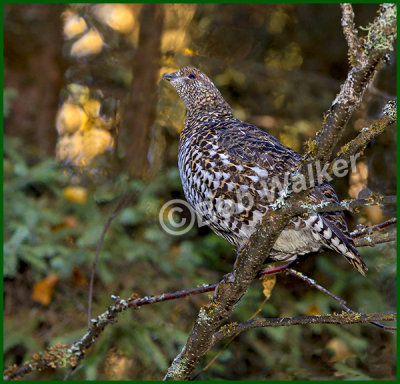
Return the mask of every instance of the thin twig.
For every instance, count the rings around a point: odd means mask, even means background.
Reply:
[[[367,234],[368,235],[373,233],[374,232],[384,228],[388,226],[393,225],[397,223],[397,218],[394,217],[384,222],[377,224],[373,226],[357,229],[351,233],[352,238],[354,239]]]
[[[133,192],[125,194],[120,202],[113,212],[109,216],[104,226],[98,242],[96,248],[95,256],[92,264],[89,288],[88,305],[88,328],[90,327],[92,315],[92,310],[93,292],[95,273],[97,263],[101,247],[103,243],[105,235],[107,231],[110,226],[112,221],[125,207],[131,200],[135,194]]]
[[[395,241],[397,237],[396,233],[392,231],[390,232],[380,232],[372,234],[362,238],[356,238],[354,242],[355,242],[356,247],[360,247],[369,246],[371,247],[380,244]]]
[[[311,286],[329,296],[339,303],[340,306],[348,313],[357,313],[345,305],[345,301],[317,283],[312,279],[307,276],[306,276],[300,272],[290,268],[285,271],[285,272],[293,276],[302,280]],[[371,323],[379,327],[383,328],[387,330],[396,330],[396,327],[389,327],[373,321],[371,321]]]
[[[351,4],[345,3],[347,4],[341,4],[342,14],[342,19],[341,19],[343,31],[345,37],[349,48],[350,59],[353,64],[358,58],[360,50],[360,43],[358,39],[358,35],[357,30],[355,26],[354,19],[354,14],[353,9]]]

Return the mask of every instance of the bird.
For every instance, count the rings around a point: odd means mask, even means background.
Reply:
[[[185,197],[202,222],[206,223],[216,234],[224,238],[239,249],[245,245],[258,226],[274,208],[274,201],[285,196],[285,174],[291,174],[299,168],[303,158],[300,154],[283,144],[273,136],[258,127],[235,118],[232,109],[209,77],[199,69],[192,67],[183,67],[177,71],[163,76],[175,89],[186,106],[186,117],[179,141],[178,166]],[[331,250],[343,255],[352,266],[364,276],[367,268],[358,251],[350,234],[342,211],[335,212],[302,214],[292,218],[276,240],[265,262],[294,262],[300,260],[300,256]],[[307,199],[314,204],[338,202],[338,197],[328,181],[324,180],[310,189]]]

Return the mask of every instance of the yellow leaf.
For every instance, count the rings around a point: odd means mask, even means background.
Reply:
[[[184,55],[192,56],[197,54],[196,53],[194,50],[193,50],[189,48],[185,48],[184,51]]]
[[[75,132],[79,130],[82,130],[88,119],[87,115],[83,109],[77,105],[68,103],[64,103],[57,113],[56,124],[56,128],[60,136],[61,135],[70,134]]]
[[[92,129],[89,131],[85,132],[84,136],[83,149],[81,154],[82,156],[82,160],[88,165],[92,159],[97,156],[104,153],[107,150],[112,149],[114,145],[114,141],[110,133],[104,130],[98,129]]]
[[[316,304],[312,304],[314,305],[311,305],[307,308],[306,313],[308,315],[321,315],[322,313],[319,308]]]
[[[87,189],[79,186],[69,186],[63,189],[63,193],[66,199],[72,202],[81,203],[81,204],[86,202],[87,198]]]
[[[343,359],[352,356],[353,354],[346,343],[342,340],[338,338],[332,338],[326,345],[327,348],[332,350],[333,354],[331,361],[335,361]]]
[[[83,135],[79,131],[71,136],[65,136],[58,140],[56,148],[56,156],[58,161],[61,162],[67,161],[70,162],[77,162],[80,156],[83,149]]]
[[[132,9],[128,5],[120,4],[103,4],[95,6],[95,13],[98,18],[109,26],[113,29],[121,33],[127,33],[131,31],[133,27],[134,23],[134,19]]]
[[[41,303],[43,305],[48,305],[51,301],[52,296],[56,285],[59,279],[58,275],[54,274],[48,276],[40,281],[34,284],[32,295],[32,299],[37,302]]]
[[[276,276],[275,274],[273,275],[266,275],[262,280],[263,289],[263,293],[267,300],[270,298],[272,290],[274,287],[276,283]]]
[[[84,32],[87,28],[86,22],[83,18],[79,16],[75,13],[70,11],[65,11],[62,16],[63,16],[64,20],[64,27],[63,29],[64,35],[66,39],[70,39]]]
[[[99,101],[95,99],[89,99],[83,106],[85,111],[90,118],[98,118],[100,113],[100,108],[101,104],[100,101]]]
[[[102,36],[100,34],[96,29],[92,28],[71,46],[71,55],[77,57],[83,57],[88,55],[92,55],[100,53],[104,45]]]
[[[89,87],[79,84],[75,83],[71,83],[66,86],[68,87],[67,88],[69,93],[69,98],[76,104],[83,105],[88,101],[90,93],[90,91]]]

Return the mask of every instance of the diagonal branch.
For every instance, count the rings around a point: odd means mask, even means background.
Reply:
[[[324,124],[322,130],[317,136],[310,149],[310,155],[314,158],[323,162],[327,162],[330,158],[333,149],[336,145],[341,137],[348,121],[354,111],[360,104],[364,93],[373,79],[384,56],[393,49],[396,38],[397,12],[395,4],[383,4],[380,8],[378,17],[366,28],[368,32],[367,36],[363,40],[363,44],[361,48],[362,53],[357,61],[349,72],[346,80],[342,86],[339,94],[335,99],[326,115]]]
[[[96,248],[95,254],[92,265],[91,269],[91,273],[89,286],[88,305],[88,328],[90,327],[90,323],[92,316],[92,312],[93,292],[95,275],[96,267],[102,245],[106,234],[113,220],[129,203],[132,199],[135,194],[131,192],[123,196],[123,197],[115,209],[109,216],[104,226],[98,242]]]
[[[345,305],[345,301],[317,283],[312,279],[298,271],[291,268],[286,270],[286,273],[302,280],[311,286],[322,292],[337,301],[342,308],[346,313],[351,313],[355,314],[357,313]],[[385,326],[375,321],[371,321],[372,324],[384,329],[389,330],[396,330],[396,327]]]
[[[360,133],[352,140],[341,148],[337,155],[335,160],[331,162],[328,173],[332,172],[335,162],[340,160],[349,163],[354,156],[364,151],[369,142],[379,135],[384,132],[385,129],[396,122],[397,118],[397,101],[389,101],[385,107],[382,116],[370,126],[362,129]]]

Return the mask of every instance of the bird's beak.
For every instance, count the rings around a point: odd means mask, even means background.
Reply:
[[[161,77],[166,80],[171,81],[177,78],[177,76],[174,72],[173,74],[166,74]]]

